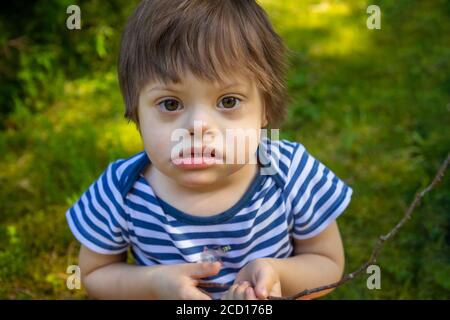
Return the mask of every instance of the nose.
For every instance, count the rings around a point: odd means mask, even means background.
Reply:
[[[207,106],[197,106],[192,108],[187,120],[187,128],[192,138],[193,137],[197,137],[197,139],[201,139],[204,135],[212,134],[213,127],[212,126],[213,120],[207,109]]]
[[[191,122],[188,129],[191,136],[191,137],[198,136],[203,136],[209,129],[209,124],[202,120],[195,120]]]

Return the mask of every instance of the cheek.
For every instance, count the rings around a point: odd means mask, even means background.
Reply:
[[[243,120],[246,124],[248,128],[254,127],[255,128],[260,128],[262,127],[262,123],[263,115],[264,111],[260,103],[254,103],[249,109],[246,115]]]
[[[162,160],[167,158],[167,155],[170,155],[171,146],[170,145],[170,140],[171,134],[166,128],[162,128],[156,123],[150,123],[147,121],[141,121],[141,135],[144,146],[149,155],[153,162],[157,163]]]
[[[261,129],[262,120],[262,113],[257,110],[257,107],[250,107],[250,108],[238,116],[234,118],[229,118],[223,119],[222,124],[221,122],[222,129]]]
[[[167,135],[161,133],[160,131],[156,132],[156,130],[150,130],[144,133],[143,134],[143,141],[144,145],[148,151],[150,151],[156,154],[157,155],[163,155],[170,151],[170,135],[165,136]]]

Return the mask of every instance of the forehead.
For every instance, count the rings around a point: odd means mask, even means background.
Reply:
[[[177,75],[177,79],[165,79],[157,76],[150,80],[146,85],[146,90],[159,89],[166,87],[174,87],[174,88],[193,85],[199,85],[206,86],[217,89],[222,89],[234,87],[251,88],[256,84],[253,79],[242,73],[237,72],[233,73],[223,74],[219,77],[211,78],[195,74],[189,70],[185,70]]]

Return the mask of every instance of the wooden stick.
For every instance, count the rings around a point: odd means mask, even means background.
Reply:
[[[344,276],[342,279],[334,283],[310,289],[306,289],[294,295],[286,297],[277,297],[269,296],[268,300],[293,300],[315,293],[330,289],[336,288],[352,280],[366,270],[368,266],[375,264],[380,253],[386,242],[392,239],[407,221],[411,219],[413,212],[419,205],[423,197],[434,188],[442,179],[450,161],[450,152],[447,157],[438,170],[432,182],[423,190],[417,193],[414,199],[406,211],[402,219],[386,234],[379,237],[376,243],[369,259],[353,272]],[[221,288],[228,289],[231,285],[211,282],[199,281],[198,286],[206,288]]]

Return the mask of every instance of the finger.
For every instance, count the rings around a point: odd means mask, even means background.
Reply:
[[[255,294],[254,289],[251,287],[247,287],[245,291],[245,300],[257,300],[257,298]]]
[[[212,299],[212,295],[205,290],[201,288],[199,288],[197,287],[198,290],[206,295]]]
[[[233,300],[234,292],[237,286],[237,284],[233,284],[224,294],[221,299],[222,300]]]
[[[245,300],[245,293],[246,289],[250,286],[250,283],[246,281],[244,281],[244,282],[238,285],[234,292],[234,300]]]
[[[194,263],[186,264],[185,263],[184,268],[187,274],[193,278],[198,279],[207,277],[215,275],[220,272],[221,264],[218,262],[210,263],[204,262],[206,263]]]
[[[212,298],[205,292],[195,287],[193,287],[186,291],[188,292],[183,296],[183,300],[212,300]]]
[[[261,269],[256,278],[255,293],[258,299],[266,299],[268,295],[269,290],[271,290],[273,285],[273,278],[272,274],[269,270],[265,269]]]
[[[273,286],[269,294],[270,296],[277,297],[281,297],[282,295],[281,287],[281,283],[280,282],[276,282]]]

